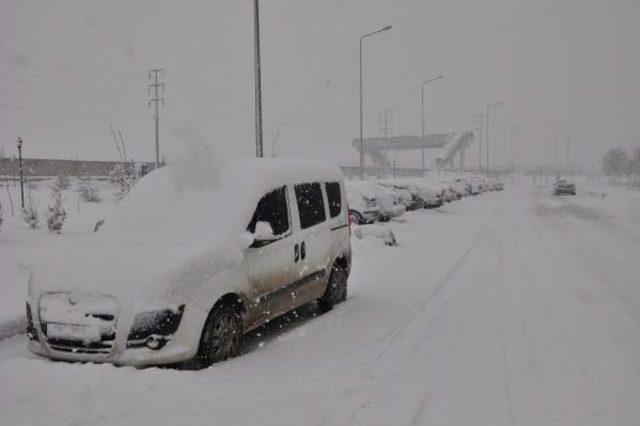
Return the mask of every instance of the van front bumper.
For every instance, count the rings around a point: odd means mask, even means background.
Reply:
[[[170,335],[162,336],[154,335],[148,336],[160,341],[160,345],[146,344],[146,338],[141,339],[134,335],[132,327],[134,321],[132,313],[120,312],[115,319],[115,336],[113,332],[109,337],[98,342],[84,343],[63,338],[50,336],[49,324],[34,312],[30,312],[32,317],[29,321],[28,330],[29,341],[28,348],[32,353],[52,359],[74,362],[111,363],[116,365],[147,366],[177,363],[191,359],[196,356],[203,323],[207,314],[204,309],[195,304],[188,304],[184,310],[179,324]]]

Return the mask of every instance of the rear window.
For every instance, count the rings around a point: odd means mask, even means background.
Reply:
[[[257,206],[252,219],[247,229],[249,232],[254,233],[257,221],[268,222],[271,226],[275,236],[283,234],[289,230],[289,212],[286,194],[286,187],[283,186],[266,194],[259,202]]]
[[[326,191],[328,200],[330,217],[332,218],[337,216],[340,214],[342,207],[340,184],[336,182],[327,182],[326,185]]]
[[[326,217],[320,183],[307,183],[303,184],[295,185],[295,192],[300,218],[301,229],[305,229],[324,221]]]

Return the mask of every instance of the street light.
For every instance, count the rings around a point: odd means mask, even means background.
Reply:
[[[364,179],[364,156],[363,133],[363,52],[362,54],[363,39],[382,32],[390,30],[392,27],[388,25],[378,30],[360,36],[359,43],[359,67],[360,71],[359,76],[359,94],[360,106],[359,110],[360,116],[360,176],[363,181]]]
[[[489,174],[489,169],[490,165],[489,160],[490,155],[489,154],[490,150],[489,146],[490,142],[489,132],[490,126],[490,112],[491,108],[494,108],[503,104],[504,104],[504,101],[498,101],[500,102],[495,102],[486,106],[486,118],[487,122],[486,131],[486,143],[487,147],[486,152],[486,171],[487,177]]]
[[[424,103],[424,86],[430,83],[444,78],[444,75],[439,75],[437,77],[421,81],[421,113],[422,135],[423,143],[424,145],[425,131],[425,126]],[[421,155],[421,159],[422,171],[424,175],[425,169],[425,149],[423,144]]]
[[[19,159],[19,173],[20,177],[21,199],[21,204],[23,211],[25,207],[24,198],[23,175],[22,156],[22,149],[23,143],[22,139],[18,136],[17,143]]]
[[[259,12],[259,0],[254,0],[254,74],[255,96],[255,128],[256,150],[256,157],[260,158],[264,156],[263,147],[262,109],[261,88],[261,70],[260,47],[260,35]]]
[[[525,126],[523,125],[525,124],[519,123],[511,126],[511,135],[510,148],[511,164],[512,172],[515,171],[514,152],[514,134],[516,129]]]

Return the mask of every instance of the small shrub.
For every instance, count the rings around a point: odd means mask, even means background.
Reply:
[[[39,224],[38,201],[35,195],[31,191],[31,189],[28,185],[25,201],[25,206],[23,210],[23,219],[28,225],[31,229],[36,229]]]
[[[67,175],[61,174],[56,176],[53,183],[53,188],[57,188],[61,190],[67,190],[70,188],[71,184],[70,179]]]
[[[82,179],[79,184],[78,189],[81,199],[85,202],[98,202],[102,201],[100,194],[94,183],[88,179]]]
[[[51,201],[48,207],[46,216],[48,229],[53,232],[60,233],[64,222],[66,218],[66,212],[63,205],[62,193],[60,189],[54,187],[52,190]]]

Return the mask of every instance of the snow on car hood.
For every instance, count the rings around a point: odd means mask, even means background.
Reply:
[[[214,275],[243,261],[243,251],[252,241],[245,229],[261,196],[301,175],[312,180],[343,179],[340,170],[336,167],[301,161],[273,159],[253,159],[249,160],[228,160],[211,166],[201,174],[185,165],[169,166],[154,172],[141,180],[127,197],[117,207],[98,232],[75,244],[62,250],[60,254],[38,264],[30,281],[30,292],[38,294],[44,292],[77,290],[128,298],[161,297],[183,285],[193,282],[205,282]]]

